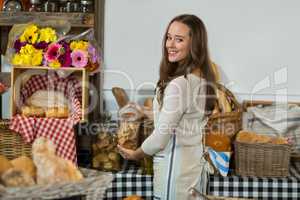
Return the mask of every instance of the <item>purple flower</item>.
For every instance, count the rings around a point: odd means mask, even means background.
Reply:
[[[47,48],[49,44],[50,43],[48,43],[44,41],[34,44],[34,47],[37,49],[43,49],[43,50]]]
[[[71,53],[71,51],[70,47],[68,43],[62,40],[62,41],[59,42],[60,46],[61,44],[64,49],[66,53],[67,52]]]
[[[14,48],[17,54],[18,52],[19,54],[19,52],[23,46],[24,46],[28,43],[26,42],[20,42],[19,38],[18,40],[16,40],[14,44]]]
[[[66,51],[63,55],[59,56],[58,59],[62,66],[63,67],[70,67],[72,63],[71,53],[67,51]]]
[[[92,63],[96,63],[98,60],[98,54],[96,48],[89,43],[88,48],[88,52],[90,56],[90,59]]]
[[[82,68],[80,67],[85,67],[87,65],[88,61],[88,56],[86,51],[81,50],[77,49],[78,50],[74,50],[71,54],[72,61],[72,65],[75,67]]]

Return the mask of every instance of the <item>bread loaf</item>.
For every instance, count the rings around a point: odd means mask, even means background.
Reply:
[[[39,117],[43,117],[45,116],[45,112],[43,108],[39,107],[29,106],[23,106],[21,109],[22,116],[29,117],[34,117],[32,116]]]
[[[2,174],[9,169],[13,167],[11,163],[9,161],[5,156],[0,155],[0,175]]]
[[[126,105],[129,101],[129,99],[124,89],[117,87],[113,87],[112,90],[112,92],[114,96],[115,97],[118,104],[119,108],[121,108]]]
[[[205,145],[210,147],[216,151],[221,152],[230,152],[231,150],[231,142],[230,137],[224,134],[220,133],[210,133],[205,135]]]
[[[69,112],[67,107],[51,107],[53,108],[48,108],[46,111],[46,117],[49,118],[68,118]]]
[[[3,184],[7,187],[22,187],[31,186],[35,184],[35,182],[31,176],[26,173],[22,171],[17,169],[12,168],[3,173],[2,177],[1,175],[1,180]]]
[[[144,104],[145,107],[150,108],[152,109],[153,107],[153,98],[151,97],[149,97],[145,99]]]
[[[22,171],[26,173],[32,177],[34,180],[36,177],[36,168],[32,160],[26,156],[22,156],[15,159],[10,161],[10,162],[14,168]]]

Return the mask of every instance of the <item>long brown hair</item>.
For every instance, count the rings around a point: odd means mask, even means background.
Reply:
[[[162,58],[160,65],[159,80],[157,83],[156,89],[158,90],[158,101],[161,108],[163,103],[164,90],[169,82],[176,77],[183,75],[185,76],[189,73],[194,69],[199,68],[201,72],[202,76],[207,82],[206,94],[206,104],[205,109],[206,113],[210,113],[213,109],[216,101],[215,95],[214,84],[216,82],[216,78],[213,72],[209,55],[208,49],[208,45],[207,32],[204,24],[201,19],[194,15],[184,14],[185,15],[180,15],[171,20],[167,28],[163,39]],[[190,36],[191,40],[190,51],[188,55],[183,62],[179,62],[173,63],[168,61],[168,53],[166,47],[166,42],[169,28],[171,24],[176,21],[176,22],[180,22],[188,26],[190,30]]]

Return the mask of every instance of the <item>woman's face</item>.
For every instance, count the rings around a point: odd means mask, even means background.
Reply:
[[[180,22],[175,21],[170,25],[167,33],[166,44],[165,43],[168,55],[168,58],[169,62],[179,62],[185,59],[187,56],[189,52],[190,48],[190,37],[189,32],[190,34],[190,28],[186,25]]]

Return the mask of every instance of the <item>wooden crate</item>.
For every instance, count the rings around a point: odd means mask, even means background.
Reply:
[[[51,71],[55,71],[68,72],[76,75],[79,77],[82,84],[82,114],[81,121],[87,121],[88,119],[88,102],[89,92],[88,87],[89,89],[88,73],[86,69],[84,68],[75,68],[67,67],[59,69],[59,70],[46,67],[34,66],[36,67],[26,66],[13,66],[11,70],[11,89],[10,110],[11,116],[13,116],[18,113],[17,112],[17,102],[20,102],[20,97],[21,81],[23,81],[19,78],[22,73],[35,74],[38,72],[41,73],[45,73]]]

